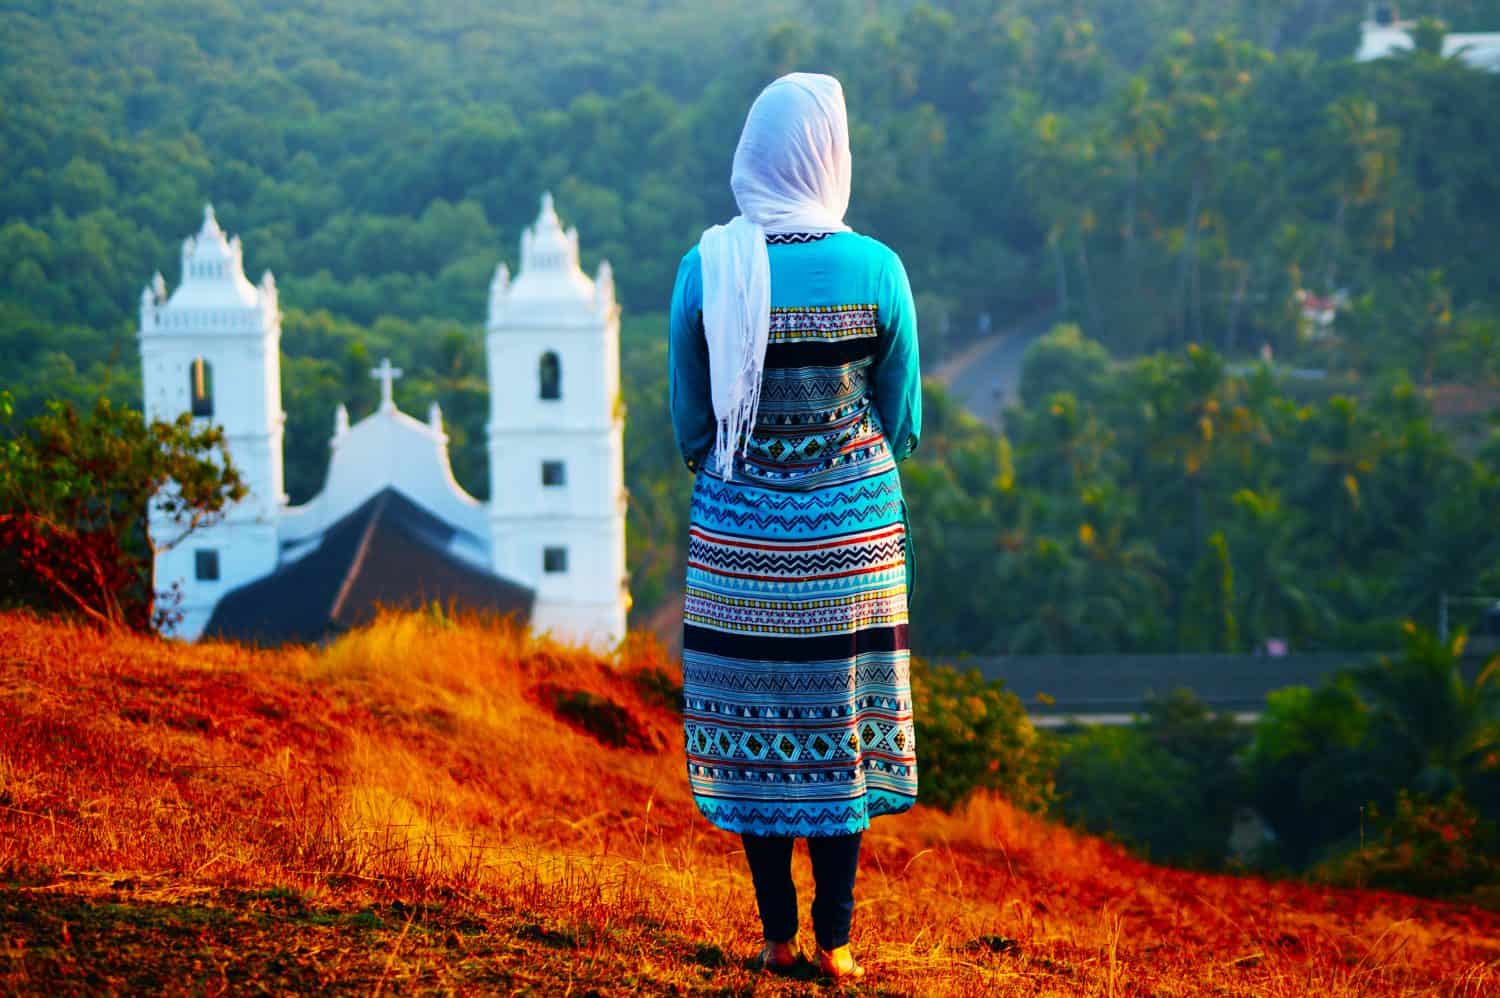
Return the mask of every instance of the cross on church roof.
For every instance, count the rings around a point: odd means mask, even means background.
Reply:
[[[401,377],[404,373],[401,369],[392,367],[388,357],[382,359],[381,364],[370,371],[370,377],[381,381],[381,408],[385,409],[394,408],[393,395],[393,384],[395,379]]]

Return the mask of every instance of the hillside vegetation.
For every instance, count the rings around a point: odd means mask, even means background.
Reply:
[[[260,651],[226,644],[183,646],[6,614],[0,618],[0,988],[7,991],[287,989],[512,989],[534,993],[801,993],[807,982],[761,981],[742,965],[759,935],[749,882],[735,840],[705,823],[687,795],[670,671],[652,645],[633,646],[614,662],[486,624],[427,615],[388,617],[321,650]],[[890,994],[1394,995],[1494,993],[1500,949],[1500,915],[1382,892],[1333,889],[1152,867],[1103,842],[1026,815],[996,797],[977,797],[953,814],[924,807],[874,824],[861,862],[854,944],[872,969],[864,990]],[[795,868],[805,907],[812,885],[804,854]]]
[[[680,602],[689,483],[668,425],[664,313],[678,259],[706,226],[733,213],[727,170],[746,107],[766,81],[791,68],[837,73],[849,97],[854,173],[849,223],[896,248],[913,277],[926,370],[1021,317],[1070,320],[1119,374],[1039,379],[1001,436],[932,405],[910,473],[914,535],[927,582],[915,595],[912,643],[925,654],[1248,651],[1275,637],[1296,650],[1393,648],[1406,615],[1434,625],[1440,592],[1496,592],[1500,544],[1475,527],[1494,506],[1500,359],[1497,282],[1488,261],[1500,198],[1491,164],[1500,78],[1431,52],[1355,65],[1362,0],[1196,3],[1179,0],[908,0],[552,2],[314,3],[151,0],[107,5],[24,1],[0,7],[0,386],[14,396],[18,423],[57,399],[141,406],[134,312],[154,270],[176,285],[177,248],[211,200],[227,228],[242,236],[252,278],[273,269],[282,295],[286,489],[300,503],[321,488],[336,405],[360,418],[377,399],[368,369],[385,354],[406,372],[395,393],[406,412],[442,404],[457,479],[481,498],[488,492],[483,297],[497,262],[510,261],[545,188],[580,234],[585,266],[611,259],[625,310],[622,345],[633,623],[670,635]],[[1290,366],[1327,370],[1325,379],[1260,383],[1225,372],[1265,346]],[[1500,27],[1498,0],[1445,0],[1440,11],[1457,31]],[[1299,292],[1349,297],[1329,336],[1313,336],[1297,304]]]

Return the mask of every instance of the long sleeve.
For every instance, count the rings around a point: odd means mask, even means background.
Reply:
[[[878,305],[882,339],[876,355],[874,377],[874,402],[896,461],[904,460],[916,447],[921,433],[922,402],[916,310],[907,274],[899,258],[893,253],[880,285],[881,293]]]
[[[696,247],[683,257],[676,278],[670,307],[668,355],[669,377],[669,405],[675,438],[687,467],[696,473],[712,447],[716,434],[716,423],[713,413],[707,347],[702,324],[701,271]]]

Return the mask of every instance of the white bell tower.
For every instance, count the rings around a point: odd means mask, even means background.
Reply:
[[[224,429],[228,451],[248,487],[250,495],[226,511],[220,522],[197,531],[155,561],[155,584],[159,593],[180,584],[182,620],[173,633],[189,639],[198,637],[222,594],[275,570],[278,558],[277,519],[283,503],[283,423],[279,371],[280,316],[276,286],[269,270],[255,286],[244,275],[240,240],[227,238],[216,221],[212,207],[206,206],[201,230],[183,242],[181,282],[170,298],[159,272],[141,294],[140,337],[145,418],[171,421],[183,412]],[[152,510],[151,534],[160,543],[181,528]]]
[[[486,344],[492,414],[488,425],[492,562],[495,571],[535,588],[537,596],[532,622],[534,629],[599,646],[623,638],[629,598],[625,564],[625,494],[623,470],[623,407],[620,395],[619,315],[609,263],[602,263],[592,281],[580,268],[577,231],[563,229],[549,193],[542,197],[540,213],[533,227],[523,233],[519,272],[513,280],[504,262],[497,268],[490,289]]]

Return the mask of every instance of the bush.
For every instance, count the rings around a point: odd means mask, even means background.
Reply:
[[[1247,736],[1229,715],[1211,713],[1193,693],[1183,690],[1148,704],[1145,712],[1130,727],[1089,727],[1067,737],[1056,772],[1059,813],[1094,834],[1109,834],[1152,860],[1204,867],[1220,867],[1226,858],[1235,815],[1244,800],[1243,783],[1235,758]]]
[[[1111,356],[1107,348],[1097,341],[1084,337],[1079,327],[1073,324],[1060,324],[1028,346],[1023,354],[1020,390],[1021,399],[1028,405],[1038,404],[1055,392],[1066,391],[1081,400],[1092,400],[1107,379],[1112,365]]]
[[[1371,751],[1369,740],[1370,716],[1347,676],[1314,688],[1296,686],[1274,691],[1267,696],[1265,709],[1256,722],[1244,759],[1249,800],[1276,835],[1275,861],[1299,870],[1357,835],[1361,806],[1370,799],[1388,799],[1393,790],[1389,761]]]
[[[1252,801],[1276,834],[1280,862],[1299,869],[1351,849],[1357,840],[1362,805],[1399,810],[1398,792],[1405,790],[1421,800],[1440,801],[1457,789],[1479,819],[1500,818],[1500,655],[1485,664],[1470,681],[1460,666],[1466,633],[1462,628],[1445,641],[1410,620],[1403,622],[1404,649],[1398,655],[1381,655],[1376,662],[1344,670],[1316,689],[1293,687],[1270,693],[1245,759]]]
[[[1151,741],[1137,726],[1099,726],[1086,727],[1065,738],[1056,778],[1058,799],[1057,810],[1065,820],[1094,834],[1107,835],[1144,854],[1162,858],[1185,852],[1187,831],[1197,820],[1197,795],[1190,766]]]
[[[920,800],[950,810],[977,788],[1001,791],[1013,804],[1036,813],[1045,810],[1053,799],[1052,772],[1055,762],[1054,742],[1036,732],[1019,699],[998,681],[986,680],[974,669],[962,673],[946,666],[931,666],[914,657],[911,663]]]
[[[1457,788],[1438,801],[1403,789],[1397,795],[1395,813],[1383,821],[1377,808],[1371,807],[1369,813],[1380,840],[1322,865],[1316,872],[1319,879],[1338,884],[1382,888],[1435,897],[1487,897],[1493,906],[1500,898],[1500,867],[1495,826],[1478,815]]]
[[[153,556],[183,542],[192,532],[217,520],[230,505],[246,496],[247,489],[225,451],[223,429],[203,426],[186,413],[171,422],[146,421],[138,411],[115,407],[104,396],[82,414],[71,402],[49,402],[46,411],[18,428],[12,427],[13,402],[8,392],[0,392],[0,604],[73,614],[104,627],[148,630],[172,615],[159,610],[152,576]],[[147,512],[151,503],[174,522],[166,537],[149,536]]]
[[[566,688],[552,683],[541,683],[532,689],[532,696],[565,724],[592,737],[607,747],[657,753],[664,748],[664,739],[652,730],[627,708],[605,697],[586,690]]]

